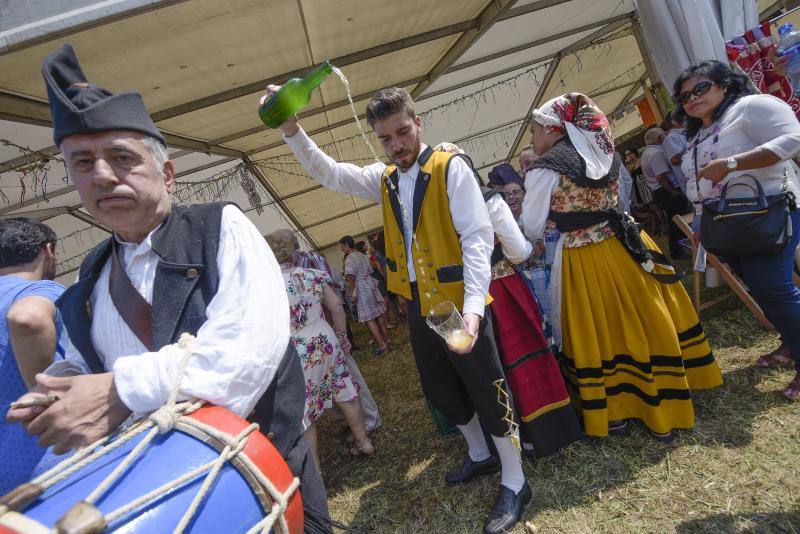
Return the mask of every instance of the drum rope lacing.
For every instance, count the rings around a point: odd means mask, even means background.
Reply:
[[[246,455],[240,454],[246,445],[248,436],[260,427],[256,424],[251,424],[235,436],[186,416],[203,406],[204,402],[200,401],[177,402],[178,393],[189,362],[193,354],[194,336],[185,333],[180,336],[178,344],[184,353],[179,365],[177,378],[166,403],[152,414],[124,431],[110,444],[111,436],[104,437],[84,449],[79,451],[33,480],[44,491],[105,455],[121,447],[145,431],[150,431],[128,454],[124,459],[84,501],[93,505],[126,470],[156,436],[171,431],[178,422],[204,432],[225,445],[217,458],[143,495],[124,506],[105,514],[104,521],[108,524],[177,489],[204,473],[208,472],[199,490],[174,531],[180,533],[184,531],[196,514],[206,495],[219,474],[225,462],[235,457],[247,467],[268,493],[273,502],[270,512],[260,521],[251,527],[247,534],[269,531],[277,521],[282,532],[288,534],[289,530],[284,514],[289,500],[297,490],[301,481],[296,476],[285,492],[281,492]]]

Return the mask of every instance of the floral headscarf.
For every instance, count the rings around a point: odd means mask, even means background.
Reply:
[[[597,180],[605,176],[610,170],[614,154],[614,144],[607,118],[590,98],[580,93],[568,93],[552,99],[532,112],[532,120],[555,132],[566,133],[575,148],[586,163],[586,177]]]

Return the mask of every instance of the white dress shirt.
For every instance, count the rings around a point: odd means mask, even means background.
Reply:
[[[258,230],[237,207],[230,205],[223,208],[217,261],[219,288],[206,309],[207,319],[197,333],[193,353],[180,387],[179,399],[198,398],[227,408],[241,416],[247,416],[274,377],[290,339],[288,299],[278,263]],[[150,353],[120,316],[108,292],[110,258],[102,269],[91,295],[92,311],[91,340],[106,369],[113,372],[115,385],[121,400],[137,417],[157,409],[166,402],[176,380],[183,352],[175,343]],[[150,247],[156,228],[140,244],[121,242],[121,263],[132,284],[147,302],[152,304],[154,280],[159,257]],[[70,343],[65,359],[50,366],[45,372],[52,375],[65,375],[90,372],[86,362]]]
[[[524,234],[533,241],[543,238],[550,209],[552,196],[559,185],[561,177],[558,173],[550,169],[537,168],[529,170],[526,174],[525,181],[526,194],[523,202],[522,215],[524,222]],[[560,233],[558,240],[553,264],[551,269],[550,290],[550,319],[554,341],[558,347],[562,349],[561,322],[560,324],[563,251],[563,242],[564,234]]]
[[[625,165],[620,165],[619,172],[619,193],[618,208],[625,213],[629,213],[630,209],[631,195],[633,187],[633,179]]]
[[[486,296],[491,277],[490,259],[493,248],[493,229],[483,197],[472,170],[462,158],[456,157],[449,167],[447,179],[447,191],[452,221],[460,239],[465,284],[464,313],[473,313],[483,316]],[[300,129],[298,133],[290,137],[284,135],[284,139],[308,173],[324,186],[336,191],[352,194],[381,204],[381,177],[387,165],[377,162],[363,168],[350,163],[339,163],[325,153]],[[398,186],[400,199],[410,221],[413,216],[413,201],[419,163],[415,162],[411,168],[404,172],[398,170]],[[411,226],[404,222],[403,226],[404,232],[408,271],[410,282],[417,279],[412,257],[413,236]],[[422,144],[421,151],[426,148]]]
[[[486,203],[495,235],[500,243],[504,255],[512,264],[520,264],[529,258],[533,250],[533,246],[524,236],[508,205],[501,195],[495,194]]]
[[[686,195],[686,177],[683,173],[680,162],[676,165],[671,162],[673,157],[684,154],[686,150],[688,142],[682,128],[670,129],[662,144],[662,148],[667,159],[668,159],[674,175],[677,179],[682,192]]]

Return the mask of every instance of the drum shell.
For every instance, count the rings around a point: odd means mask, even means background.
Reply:
[[[95,504],[105,515],[129,503],[138,497],[218,457],[223,444],[195,428],[179,424],[174,431],[156,437],[122,477],[118,479]],[[239,461],[225,463],[189,527],[190,532],[246,532],[270,511],[271,501],[256,482],[254,475]],[[77,501],[85,499],[144,437],[146,432],[50,488],[24,511],[24,515],[50,528]],[[173,532],[201,485],[205,475],[201,476],[110,525],[108,530],[115,532]],[[244,452],[254,462],[276,487],[284,491],[294,477],[278,452],[265,436],[256,431],[250,435]],[[225,409],[207,405],[189,416],[234,436],[247,427],[248,423]],[[302,501],[298,490],[291,500],[286,515],[292,532],[303,532]]]

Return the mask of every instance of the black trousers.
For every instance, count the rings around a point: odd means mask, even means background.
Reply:
[[[259,423],[261,432],[268,436],[274,445],[282,455],[292,473],[299,478],[304,511],[304,532],[308,534],[326,534],[332,532],[328,509],[326,492],[323,481],[311,456],[309,447],[303,435],[302,423],[305,404],[305,383],[299,357],[293,345],[290,342],[276,372],[276,376],[256,405],[251,421]]]
[[[668,221],[668,231],[670,256],[682,255],[685,251],[677,242],[686,237],[673,220],[674,215],[684,215],[690,212],[690,205],[686,196],[681,192],[674,195],[662,187],[653,192],[653,198],[657,205],[664,211]]]
[[[448,350],[444,340],[430,329],[420,311],[419,297],[416,286],[412,284],[412,300],[408,302],[408,315],[411,343],[424,394],[433,405],[444,414],[451,425],[465,425],[477,414],[484,429],[498,438],[508,433],[508,423],[503,420],[507,410],[498,400],[498,391],[495,381],[502,380],[502,388],[508,394],[508,389],[502,369],[492,329],[492,323],[488,306],[480,324],[478,339],[472,352],[466,355],[457,354]],[[514,406],[510,395],[507,400],[510,406]]]

